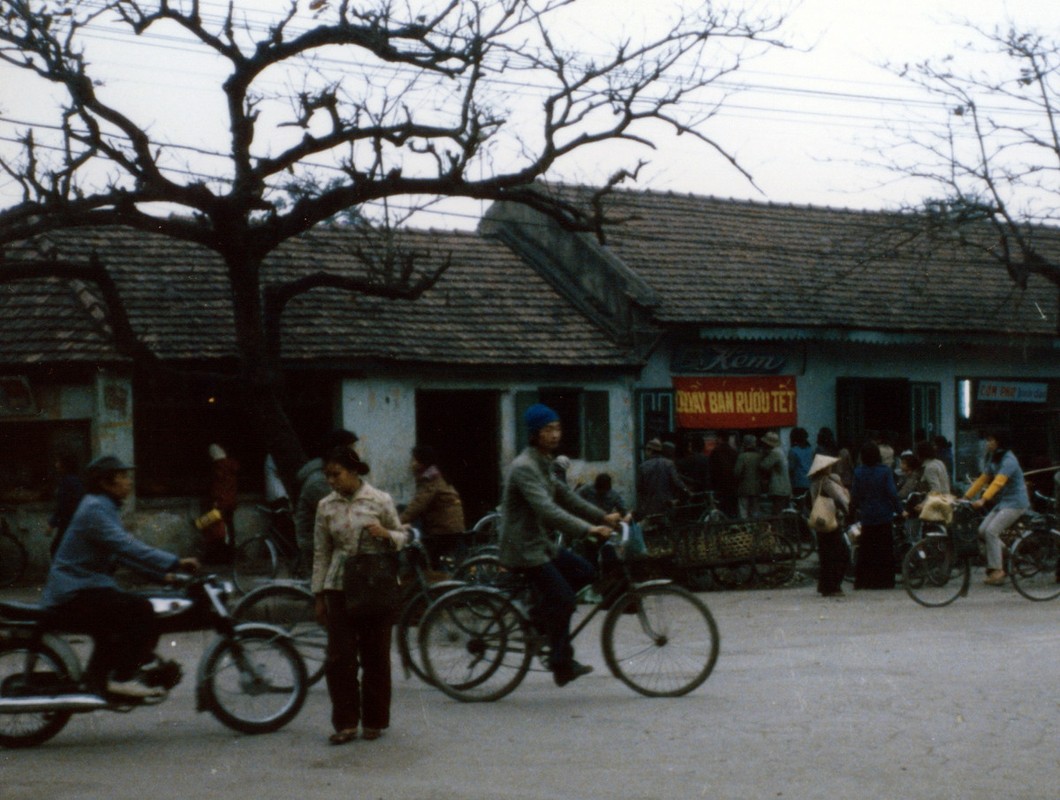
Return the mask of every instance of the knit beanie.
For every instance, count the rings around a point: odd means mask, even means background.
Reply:
[[[529,435],[532,436],[549,424],[559,420],[559,415],[551,408],[543,404],[537,403],[528,408],[525,414],[524,418]]]

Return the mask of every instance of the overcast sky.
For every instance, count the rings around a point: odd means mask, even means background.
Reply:
[[[756,186],[688,137],[661,139],[659,152],[642,151],[635,154],[653,162],[642,171],[638,185],[645,188],[768,201],[863,208],[881,208],[915,200],[925,187],[893,181],[887,173],[864,165],[889,138],[891,125],[930,124],[942,113],[912,87],[879,68],[882,62],[902,63],[942,57],[972,36],[959,22],[966,19],[984,27],[1005,26],[1011,21],[1060,37],[1060,3],[1037,0],[803,0],[799,2],[759,2],[757,6],[773,11],[791,10],[779,35],[794,46],[789,51],[774,51],[752,61],[725,82],[731,94],[722,113],[709,122],[707,132],[753,175]],[[163,99],[157,112],[158,125],[193,123],[206,133],[212,124],[195,105],[195,77],[202,69],[186,51],[159,41],[147,52],[116,40],[100,49],[98,58],[112,71],[111,88],[118,84],[139,106]],[[11,122],[48,120],[48,96],[7,70],[0,70],[0,147],[22,127]],[[588,42],[602,41],[636,9],[654,8],[644,0],[583,0],[591,13],[572,35]],[[598,152],[596,158],[570,165],[559,177],[569,181],[598,182],[621,164]],[[439,227],[469,227],[476,211],[465,207],[461,216],[420,217],[418,224]],[[172,68],[165,91],[143,74],[144,59]],[[17,200],[9,182],[0,177],[0,206]]]

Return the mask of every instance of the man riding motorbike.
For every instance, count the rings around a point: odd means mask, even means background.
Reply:
[[[109,454],[93,460],[86,468],[87,493],[82,500],[53,559],[40,602],[52,611],[58,624],[66,629],[90,634],[95,644],[85,675],[86,688],[97,693],[140,698],[162,694],[161,688],[147,686],[135,679],[141,667],[152,660],[158,634],[150,601],[145,597],[121,589],[113,576],[118,566],[126,566],[154,580],[172,581],[174,571],[195,571],[200,567],[196,558],[182,558],[139,541],[123,528],[119,513],[123,501],[133,492],[132,466]]]

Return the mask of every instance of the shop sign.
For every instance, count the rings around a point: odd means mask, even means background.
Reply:
[[[1010,382],[982,380],[979,382],[977,399],[983,401],[1008,402],[1041,403],[1047,402],[1048,396],[1048,383]]]
[[[672,373],[711,374],[776,374],[783,370],[788,362],[786,356],[771,350],[715,344],[683,344],[676,347],[671,364]]]
[[[795,426],[797,420],[796,383],[794,376],[748,376],[744,377],[674,377],[677,427],[691,429],[728,429],[783,427]]]

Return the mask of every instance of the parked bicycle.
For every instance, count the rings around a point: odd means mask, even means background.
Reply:
[[[0,588],[10,587],[19,581],[24,577],[28,564],[28,554],[26,548],[11,529],[6,515],[11,511],[7,508],[0,508]]]
[[[719,653],[719,635],[715,621],[706,605],[694,594],[666,580],[635,582],[622,544],[628,540],[628,526],[623,526],[623,535],[612,540],[619,558],[600,588],[603,599],[592,607],[570,634],[575,639],[600,612],[605,614],[600,634],[604,658],[612,674],[634,690],[647,696],[680,696],[692,691],[709,678]],[[463,702],[498,700],[513,691],[524,679],[536,656],[547,670],[548,654],[547,638],[532,621],[533,596],[527,582],[516,573],[508,573],[504,583],[494,586],[475,585],[452,589],[431,605],[420,623],[418,641],[421,657],[433,684],[452,697]]]
[[[281,517],[290,516],[290,511],[258,505],[257,509],[267,516],[268,523],[264,533],[245,540],[236,547],[233,560],[233,579],[240,592],[248,593],[260,585],[274,581],[279,577],[303,579],[307,576],[308,565],[302,565],[299,548],[294,537],[285,532],[294,528],[285,524]]]
[[[315,612],[315,598],[309,587],[308,581],[277,582],[259,586],[243,596],[233,608],[232,616],[241,622],[268,624],[283,628],[305,663],[308,685],[313,685],[323,677],[324,671],[327,637],[325,629],[317,622]]]
[[[781,516],[784,521],[784,530],[789,538],[796,544],[798,559],[806,559],[817,550],[816,532],[811,528],[807,521],[808,515],[807,508],[809,504],[809,489],[796,491],[789,499],[788,506],[781,510]]]
[[[266,623],[278,626],[287,631],[306,664],[309,683],[314,684],[323,677],[327,642],[327,630],[316,621],[315,598],[310,590],[308,581],[295,580],[271,583],[257,587],[240,599],[231,614],[241,621]],[[419,622],[430,603],[449,590],[464,584],[453,580],[438,580],[440,573],[432,571],[422,535],[418,529],[412,528],[408,544],[401,550],[403,596],[401,610],[396,619],[396,639],[403,669],[407,677],[413,674],[426,682],[431,681],[419,660],[415,637]]]
[[[402,582],[405,588],[403,593],[402,606],[396,622],[396,639],[401,662],[406,678],[413,674],[425,682],[430,683],[431,679],[420,658],[416,636],[426,610],[436,600],[450,590],[465,585],[461,580],[437,580],[441,574],[432,570],[428,553],[423,541],[422,533],[418,529],[412,528],[407,546],[402,550],[404,567]]]

